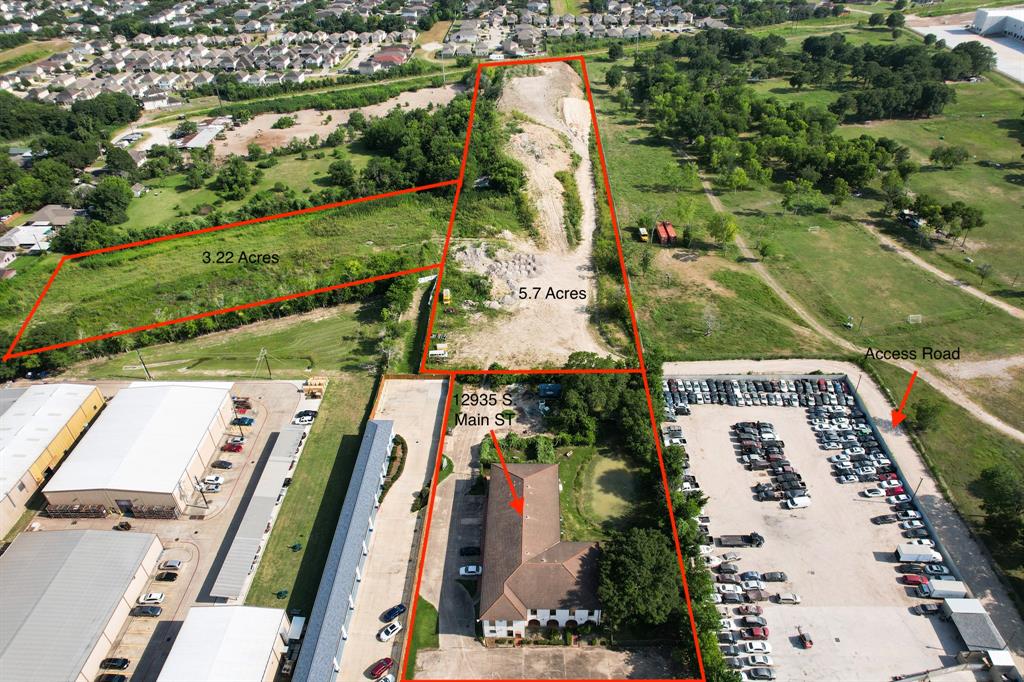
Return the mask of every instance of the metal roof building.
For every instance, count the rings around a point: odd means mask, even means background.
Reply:
[[[296,454],[300,448],[305,431],[303,427],[292,425],[285,428],[279,433],[236,533],[226,555],[211,591],[211,596],[228,599],[238,599],[242,596],[248,577],[254,568],[261,545],[269,532],[275,509],[285,496],[284,480],[290,475]]]
[[[321,580],[293,678],[299,682],[334,682],[348,634],[347,629],[355,604],[361,572],[365,562],[394,434],[391,420],[369,420],[367,424]]]
[[[25,510],[25,504],[52,471],[99,412],[104,403],[103,395],[95,386],[74,384],[43,384],[25,388],[0,390],[0,497],[0,535],[5,535],[18,520]]]
[[[91,682],[97,673],[99,663],[109,650],[135,601],[145,588],[160,556],[162,546],[157,536],[149,533],[84,530],[66,530],[21,534],[0,558],[0,649],[0,679],[22,682]]]
[[[283,609],[242,606],[196,606],[189,610],[166,661],[161,670],[156,682],[262,682],[273,679],[278,669],[281,655],[285,651],[289,622]]]
[[[973,651],[982,651],[1003,649],[1007,644],[996,628],[981,602],[977,599],[960,598],[962,599],[945,599],[942,607],[943,611],[955,625],[968,650]]]
[[[51,504],[95,504],[130,511],[134,506],[145,505],[172,507],[182,510],[191,498],[194,480],[205,472],[233,415],[228,384],[168,384],[143,382],[120,390],[110,402],[107,408],[45,487],[44,493]]]

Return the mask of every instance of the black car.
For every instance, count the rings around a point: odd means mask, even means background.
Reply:
[[[768,483],[760,483],[754,486],[754,492],[760,492],[771,491],[774,487]]]
[[[777,571],[773,571],[762,574],[762,580],[769,582],[783,582],[787,581],[788,577],[784,572]]]
[[[407,611],[405,604],[398,604],[385,611],[381,616],[381,621],[386,623],[392,621]]]
[[[175,582],[178,578],[178,574],[173,572],[163,572],[158,574],[154,579],[158,582]]]
[[[904,537],[913,539],[920,538],[928,538],[929,534],[928,530],[924,528],[916,528],[918,529],[907,530],[903,531]]]
[[[96,682],[128,682],[128,676],[121,674],[105,673],[100,675],[96,678]]]
[[[741,638],[738,632],[732,631],[728,631],[726,632],[720,632],[718,636],[720,643],[731,644],[739,642]]]
[[[739,569],[738,565],[730,562],[726,562],[719,565],[717,570],[721,573],[726,574],[734,574],[738,573]]]
[[[898,517],[894,514],[887,514],[885,515],[876,516],[871,519],[873,524],[878,525],[894,523],[898,521]]]
[[[804,483],[800,481],[787,481],[777,484],[777,487],[783,490],[789,491],[796,490],[806,490],[806,487]]]
[[[158,606],[146,605],[144,606],[136,606],[131,610],[130,614],[135,617],[159,617],[162,613],[162,607]]]
[[[892,511],[898,511],[915,510],[913,502],[907,501],[891,505]]]
[[[928,603],[926,604],[921,604],[916,606],[912,609],[915,614],[927,616],[941,614],[941,607],[937,604]]]
[[[212,468],[217,469],[230,469],[233,467],[233,463],[227,460],[215,460],[211,465]]]
[[[99,666],[101,669],[110,670],[126,670],[130,663],[128,658],[107,658],[102,660]]]
[[[459,549],[460,556],[468,557],[469,556],[479,556],[481,552],[480,547],[476,546],[466,546]]]
[[[742,603],[746,601],[746,596],[742,594],[733,593],[729,592],[730,593],[724,593],[720,595],[722,603]],[[736,639],[731,641],[737,641]]]
[[[758,501],[775,501],[778,499],[778,495],[773,491],[763,491],[758,493],[757,497]]]

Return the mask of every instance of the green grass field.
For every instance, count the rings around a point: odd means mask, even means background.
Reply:
[[[375,381],[368,375],[333,376],[298,465],[246,599],[248,605],[295,609],[308,616],[311,610],[359,448],[361,427],[368,415]],[[279,599],[276,595],[281,590],[288,590],[287,597]],[[302,544],[300,551],[293,551],[292,546]]]
[[[24,44],[5,50],[0,50],[0,74],[16,70],[28,64],[45,59],[57,52],[64,49],[69,45],[68,41],[60,39],[53,39],[44,41],[30,41]]]
[[[613,527],[622,519],[628,516],[639,502],[640,492],[637,487],[639,473],[623,459],[610,456],[602,452],[597,452],[592,458],[587,476],[589,487],[586,496],[589,500],[589,512],[593,519],[603,527]]]
[[[256,364],[261,349],[266,349],[273,379],[302,379],[317,373],[338,371],[361,373],[374,364],[381,300],[373,299],[361,304],[349,304],[257,323],[233,330],[217,332],[186,341],[152,346],[139,351],[154,379],[243,379],[268,377],[265,363]],[[133,351],[77,364],[68,370],[68,377],[96,379],[146,379],[137,353]]]
[[[439,647],[438,621],[439,617],[436,607],[422,597],[418,597],[416,608],[416,615],[409,654],[405,666],[405,676],[408,680],[414,677],[416,665],[416,658],[419,648],[434,649]]]
[[[438,261],[450,199],[435,195],[419,194],[345,207],[294,218],[234,228],[66,262],[34,319],[35,324],[71,316],[83,336],[100,333],[358,279],[372,274],[365,260],[375,254],[406,253],[414,264],[427,265]],[[42,257],[28,272],[22,271],[17,278],[0,283],[0,329],[11,330],[21,323],[59,258],[54,254]],[[277,254],[280,263],[268,265],[240,264],[238,253]],[[217,252],[235,253],[235,264],[216,264]]]

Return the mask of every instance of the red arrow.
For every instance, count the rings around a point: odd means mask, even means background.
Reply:
[[[912,387],[918,372],[915,370],[911,376],[907,387],[898,409],[892,410],[891,415],[893,428],[899,425],[906,417],[903,411],[909,396]]]
[[[490,433],[494,446],[496,450],[506,479],[511,492],[512,499],[508,504],[521,516],[523,515],[524,505],[524,499],[518,497],[509,472],[500,446],[498,440],[493,429]]]

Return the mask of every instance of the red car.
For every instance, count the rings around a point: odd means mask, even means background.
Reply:
[[[226,443],[221,446],[221,451],[228,452],[237,453],[242,451],[243,447],[241,444],[235,443]]]
[[[897,486],[889,489],[888,488],[886,492],[888,496],[893,496],[903,494],[905,493],[905,488],[902,486]]]
[[[927,576],[916,574],[908,574],[903,576],[903,583],[907,585],[924,585],[929,583],[929,580]]]
[[[881,473],[883,474],[878,474],[877,479],[879,481],[896,480],[898,476],[894,473]]]
[[[767,640],[769,636],[769,629],[766,627],[754,627],[752,628],[744,629],[742,632],[743,639],[750,640]]]
[[[742,604],[738,609],[738,613],[744,615],[762,615],[763,611],[762,607],[758,605],[754,604]]]
[[[395,662],[392,658],[383,658],[378,661],[371,667],[369,672],[371,677],[375,679],[385,674],[394,666]]]

